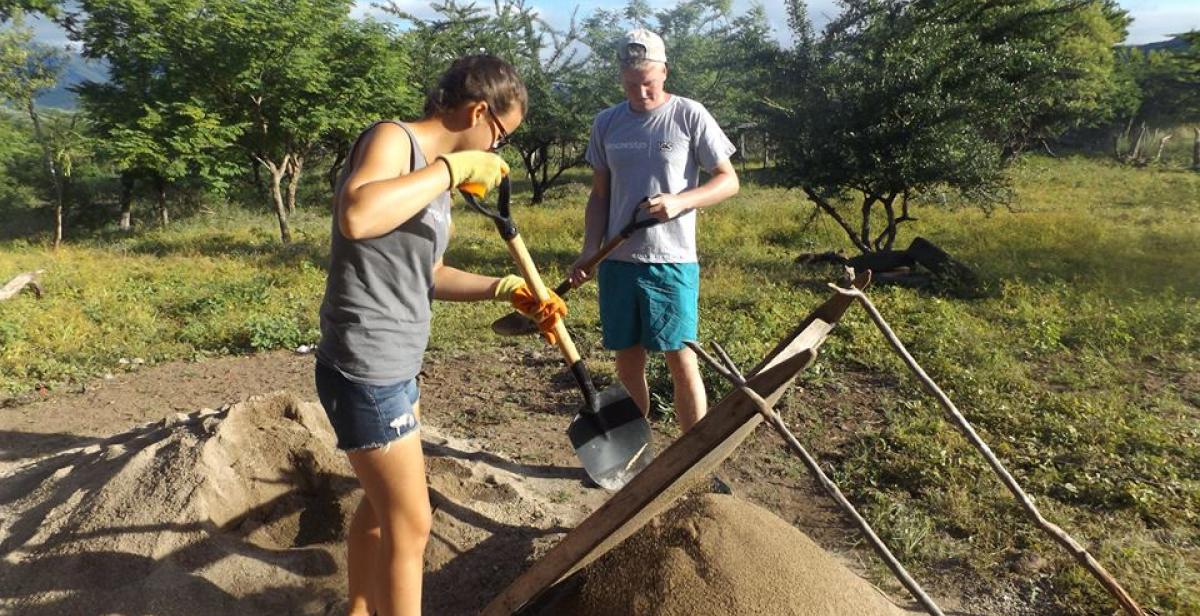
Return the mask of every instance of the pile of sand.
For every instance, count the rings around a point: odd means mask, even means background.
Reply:
[[[0,473],[0,614],[144,614],[173,615],[282,614],[319,615],[344,613],[345,529],[361,495],[320,408],[287,394],[272,394],[224,409],[178,415],[119,434],[94,445],[21,461]],[[550,614],[604,615],[789,614],[900,614],[883,596],[783,520],[740,499],[708,495],[689,498],[583,572],[583,584]],[[426,563],[424,613],[440,616],[476,613],[609,494],[583,488],[579,468],[520,465],[459,440],[442,438],[428,422],[423,430],[434,522]]]
[[[207,410],[141,426],[95,445],[64,451],[10,470],[0,480],[0,605],[21,613],[87,614],[102,613],[227,614],[249,609],[267,613],[285,606],[319,614],[337,597],[339,561],[324,545],[340,538],[355,500],[350,498],[354,484],[345,460],[333,450],[321,410],[278,394],[219,411]]]
[[[908,614],[794,527],[767,510],[731,496],[708,494],[690,498],[664,514],[582,572],[582,583],[542,612],[583,616],[693,616],[698,614],[807,616],[824,615],[886,616]]]
[[[345,530],[361,496],[344,455],[334,449],[332,432],[320,406],[301,402],[289,394],[271,394],[220,411],[206,410],[144,425],[96,444],[25,461],[0,473],[0,613],[79,614],[116,613],[202,616],[236,614],[344,614]],[[428,426],[424,431],[435,520],[426,571],[426,614],[474,614],[527,564],[597,503],[589,496],[563,504],[547,495],[583,491],[577,475],[522,467],[452,439],[441,438]]]

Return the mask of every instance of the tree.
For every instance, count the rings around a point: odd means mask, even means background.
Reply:
[[[270,196],[283,242],[291,241],[289,216],[296,208],[296,192],[309,158],[329,147],[336,150],[369,120],[413,107],[417,98],[410,85],[410,64],[396,51],[390,31],[379,23],[360,23],[349,19],[350,0],[82,0],[78,5],[85,16],[76,34],[87,56],[106,58],[112,67],[110,83],[85,86],[82,93],[89,108],[118,139],[114,146],[126,171],[125,184],[135,175],[149,177],[157,184],[160,204],[164,203],[166,186],[185,177],[203,180],[208,187],[221,189],[233,163],[250,160],[270,173]]]
[[[63,235],[63,217],[65,205],[65,195],[64,180],[50,136],[45,128],[34,101],[38,95],[56,84],[65,60],[65,54],[53,48],[33,43],[32,30],[23,25],[21,16],[18,12],[12,14],[13,19],[10,26],[0,31],[0,97],[25,110],[30,117],[36,138],[42,149],[46,166],[54,191],[54,213],[55,223],[53,245],[56,249],[61,243]]]
[[[581,78],[586,54],[579,48],[580,34],[574,15],[566,31],[556,30],[537,15],[536,11],[522,0],[496,0],[490,10],[452,0],[444,0],[430,5],[437,15],[434,19],[419,18],[392,2],[384,9],[413,25],[407,34],[410,47],[419,64],[429,68],[423,75],[423,88],[427,91],[435,86],[437,78],[457,57],[482,52],[491,53],[512,63],[524,81],[529,95],[528,112],[521,129],[513,133],[513,144],[530,179],[534,204],[543,201],[546,190],[568,169],[582,164],[591,117],[599,107],[586,80]]]
[[[190,178],[198,178],[206,187],[220,191],[226,189],[228,180],[236,171],[236,165],[223,155],[243,127],[224,123],[219,116],[210,115],[195,99],[181,102],[161,102],[144,106],[141,115],[130,126],[115,128],[110,132],[105,147],[120,171],[148,174],[155,190],[160,220],[164,227],[170,222],[167,201],[167,188]],[[130,221],[125,211],[121,227],[126,228]]]
[[[1031,139],[1043,137],[1076,122],[1104,97],[1105,70],[1085,65],[1096,45],[1074,42],[1089,52],[1071,55],[1055,47],[1066,36],[1103,42],[1112,39],[1097,4],[1089,0],[1014,0],[984,3],[964,1],[842,0],[843,12],[810,44],[803,2],[791,2],[792,26],[800,45],[781,53],[782,70],[774,86],[768,116],[782,147],[784,183],[799,188],[842,228],[855,247],[865,253],[892,249],[899,225],[912,220],[910,197],[919,191],[945,186],[986,205],[1006,198],[1006,167]],[[845,201],[857,201],[858,224],[852,224]],[[883,228],[876,232],[871,226],[882,209]],[[1086,84],[1083,94],[1071,94],[1079,84]]]
[[[348,21],[333,33],[328,51],[331,80],[328,90],[334,109],[338,111],[320,142],[320,149],[334,156],[328,174],[331,190],[352,142],[369,123],[378,119],[412,117],[419,113],[423,100],[422,91],[413,84],[415,65],[410,55],[408,40],[395,34],[390,26],[373,21]],[[289,185],[289,205],[294,208],[295,201],[294,190],[299,183],[293,180]]]
[[[52,17],[57,17],[60,13],[61,0],[0,0],[0,22],[18,19],[25,13],[40,13]]]
[[[1136,48],[1125,48],[1120,55],[1122,73],[1133,93],[1133,101],[1119,118],[1114,135],[1114,155],[1121,161],[1136,164],[1146,164],[1160,157],[1163,145],[1171,136],[1171,130],[1181,125],[1192,125],[1195,136],[1193,144],[1192,167],[1200,170],[1200,31],[1192,31],[1176,37],[1185,44],[1179,49],[1152,50],[1144,52]],[[1157,153],[1152,156],[1147,148],[1151,131],[1158,135]],[[1122,142],[1128,143],[1125,152],[1119,147]]]
[[[85,0],[78,5],[87,18],[77,13],[68,16],[81,26],[73,30],[73,38],[82,44],[84,57],[105,59],[109,67],[108,79],[101,83],[87,82],[77,87],[82,106],[93,120],[98,133],[106,135],[101,148],[113,158],[122,186],[120,229],[131,230],[133,187],[138,179],[150,184],[157,198],[158,214],[162,225],[169,224],[168,190],[184,181],[195,181],[205,188],[223,191],[235,169],[228,154],[241,127],[228,123],[190,91],[197,82],[177,61],[190,42],[185,21],[198,4],[183,5],[165,0],[134,1],[126,0]]]
[[[758,123],[757,103],[767,96],[769,83],[775,75],[777,50],[765,12],[756,4],[743,14],[734,14],[729,2],[718,0],[685,0],[668,9],[655,12],[644,2],[635,0],[628,3],[622,13],[600,10],[584,21],[583,41],[592,51],[585,73],[592,81],[593,97],[606,106],[622,100],[617,59],[617,46],[627,31],[636,27],[645,27],[661,35],[666,45],[670,71],[667,84],[668,91],[702,102],[723,127],[734,127]]]

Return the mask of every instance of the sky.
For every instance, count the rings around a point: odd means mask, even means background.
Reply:
[[[1119,4],[1134,17],[1126,43],[1139,44],[1167,39],[1173,34],[1200,28],[1200,0],[1120,0]],[[573,8],[578,7],[579,15],[586,15],[599,8],[620,9],[626,4],[625,0],[581,0],[571,1],[527,0],[527,5],[534,7],[552,24],[561,27],[567,25]],[[764,7],[769,19],[781,41],[788,43],[786,20],[782,0],[758,0]],[[837,12],[837,0],[808,0],[809,14],[818,30]],[[33,23],[39,41],[61,47],[67,44],[66,34],[52,24],[41,19]],[[417,16],[432,17],[428,0],[391,0],[395,5]],[[391,17],[374,6],[380,0],[356,0],[354,15],[387,19]],[[733,0],[734,14],[743,13],[756,0]],[[649,4],[657,10],[675,4],[674,0],[649,0]],[[491,6],[487,0],[476,0],[480,6]]]

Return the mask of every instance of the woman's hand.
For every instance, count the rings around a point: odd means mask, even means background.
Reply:
[[[524,280],[518,276],[510,275],[498,280],[496,287],[496,299],[507,300],[520,312],[538,324],[539,329],[550,344],[556,344],[557,338],[554,332],[555,326],[568,312],[564,301],[552,290],[547,290],[550,296],[546,302],[540,302],[526,284]]]
[[[498,155],[488,152],[471,150],[444,154],[437,158],[448,167],[450,178],[450,189],[457,188],[467,192],[481,199],[488,191],[498,186],[502,178],[510,172],[508,164]]]

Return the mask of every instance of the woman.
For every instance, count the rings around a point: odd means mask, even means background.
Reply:
[[[443,266],[442,259],[451,230],[449,189],[470,184],[476,192],[496,187],[509,168],[494,152],[522,122],[527,106],[527,91],[512,66],[491,54],[462,57],[444,74],[426,102],[424,119],[409,123],[383,121],[367,129],[354,144],[335,193],[329,276],[320,315],[322,336],[317,355],[316,380],[319,397],[366,495],[354,515],[348,535],[349,614],[410,615],[420,614],[423,554],[432,522],[420,441],[417,377],[429,335],[430,303],[433,299],[457,301],[508,300],[549,330],[566,309],[559,297],[540,305],[517,275],[496,279]]]

